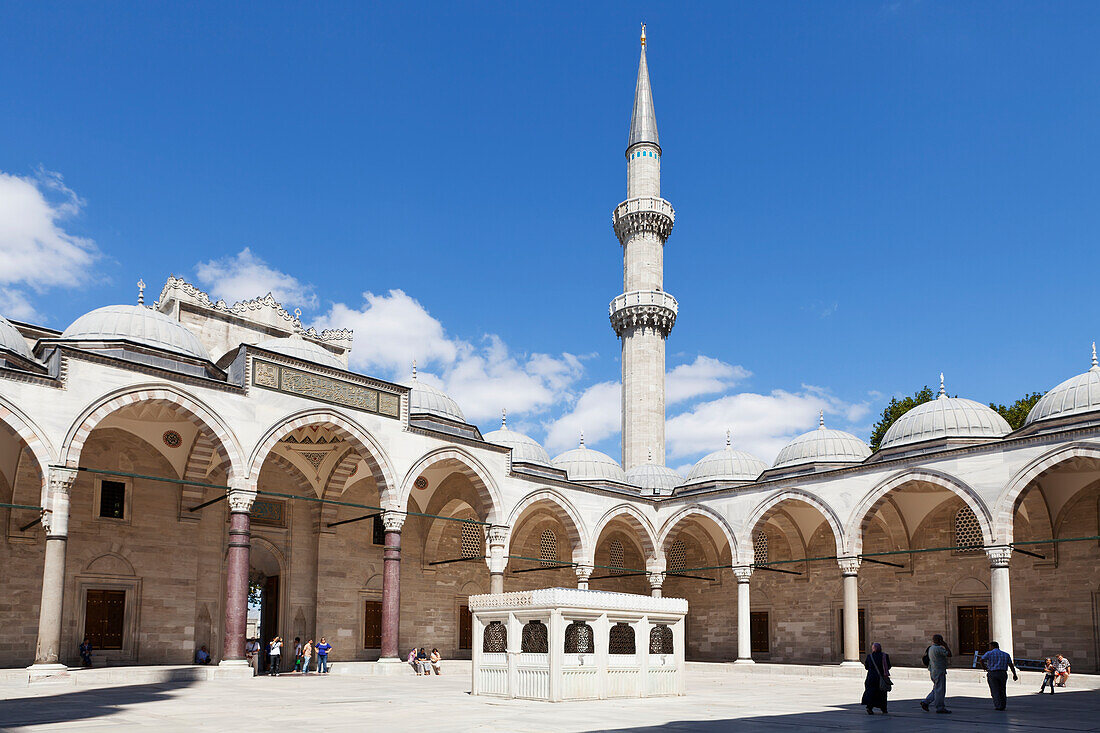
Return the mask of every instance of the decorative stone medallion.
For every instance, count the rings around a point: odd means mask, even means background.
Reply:
[[[416,489],[423,490],[428,488],[429,483],[426,477],[420,475],[414,482],[414,486]]]
[[[179,448],[182,444],[182,437],[176,430],[168,430],[163,433],[162,439],[165,445],[171,448]]]

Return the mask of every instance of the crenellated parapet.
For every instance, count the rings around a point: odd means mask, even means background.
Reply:
[[[642,327],[655,329],[667,337],[675,323],[678,311],[678,304],[675,298],[664,291],[653,290],[651,291],[633,291],[617,295],[609,305],[609,316],[611,324],[617,335],[622,337],[627,330]]]
[[[663,242],[670,236],[675,220],[675,212],[670,202],[660,197],[639,197],[629,199],[619,204],[613,212],[613,227],[621,245],[625,246],[630,239],[641,232],[655,235]]]

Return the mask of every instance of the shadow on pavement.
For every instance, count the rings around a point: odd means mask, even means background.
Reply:
[[[192,680],[163,683],[87,688],[51,695],[30,695],[26,697],[0,700],[0,730],[10,730],[21,727],[85,720],[117,714],[121,707],[168,700],[174,690],[192,685]]]

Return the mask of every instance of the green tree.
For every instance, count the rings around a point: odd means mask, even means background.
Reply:
[[[930,387],[926,386],[910,397],[906,397],[902,399],[892,398],[888,405],[884,408],[881,418],[874,426],[872,430],[870,444],[872,451],[878,450],[887,431],[892,424],[905,413],[916,406],[933,400],[933,392]]]
[[[1028,414],[1037,401],[1042,397],[1042,393],[1034,392],[1019,399],[1010,406],[1000,405],[994,403],[990,403],[990,407],[1001,415],[1009,424],[1013,430],[1021,428]]]

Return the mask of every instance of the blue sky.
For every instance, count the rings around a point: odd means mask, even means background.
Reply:
[[[618,345],[606,317],[607,302],[621,290],[621,257],[609,213],[625,195],[625,146],[638,54],[638,21],[648,22],[650,68],[663,149],[663,191],[679,214],[666,250],[666,289],[680,300],[680,317],[669,341],[669,464],[680,468],[722,443],[729,424],[738,444],[770,459],[787,438],[814,426],[820,408],[830,425],[865,434],[890,394],[910,393],[946,372],[948,391],[983,401],[1009,401],[1085,370],[1097,327],[1098,142],[1100,5],[1092,3],[840,3],[408,4],[2,3],[0,11],[0,313],[57,327],[102,304],[133,301],[139,276],[157,290],[171,272],[232,300],[274,292],[313,323],[356,328],[356,369],[402,379],[412,358],[457,397],[471,419],[489,430],[500,407],[556,453],[584,429],[589,443],[618,456]]]

